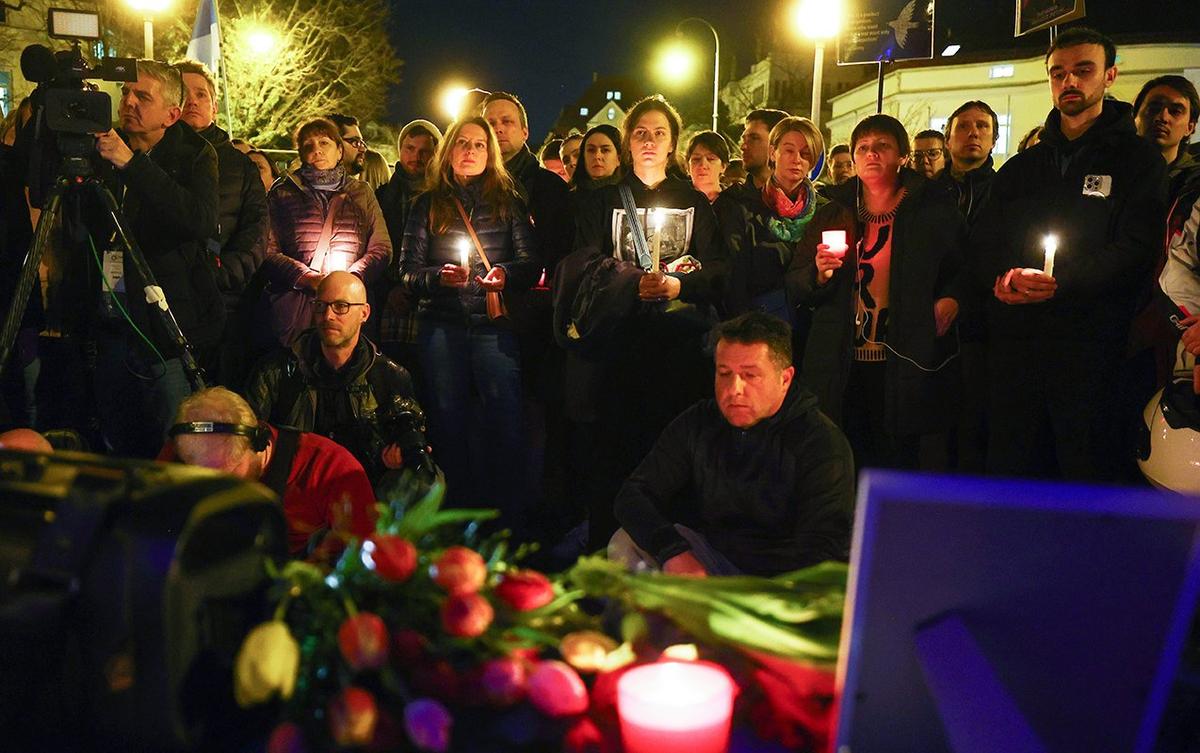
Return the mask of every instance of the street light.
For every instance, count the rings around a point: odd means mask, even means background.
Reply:
[[[247,49],[254,58],[267,58],[281,46],[281,41],[278,34],[266,27],[252,27],[243,31],[243,41]]]
[[[793,26],[800,35],[814,40],[815,48],[813,84],[810,117],[819,129],[821,117],[821,96],[824,48],[826,41],[835,37],[840,29],[841,19],[840,0],[801,0],[793,9],[792,20]]]
[[[143,13],[144,29],[144,59],[154,59],[154,46],[153,15],[165,11],[171,0],[126,0],[126,4],[133,10]]]
[[[455,121],[459,118],[464,103],[471,90],[468,87],[460,85],[450,85],[443,90],[439,97],[439,103],[443,113],[449,117],[451,121]]]
[[[703,24],[712,32],[714,39],[714,62],[712,112],[712,127],[714,131],[718,128],[720,44],[718,32],[712,24],[703,18],[695,17],[688,17],[679,22],[676,27],[676,42],[664,52],[659,65],[660,73],[670,79],[678,80],[694,67],[694,56],[682,43],[682,26],[692,22]]]

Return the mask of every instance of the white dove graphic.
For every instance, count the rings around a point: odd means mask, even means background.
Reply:
[[[921,26],[914,20],[915,12],[916,0],[910,0],[901,11],[897,18],[888,24],[893,30],[895,35],[898,48],[904,48],[910,31]]]

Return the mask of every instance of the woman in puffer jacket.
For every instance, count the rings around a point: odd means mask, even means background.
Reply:
[[[450,501],[500,507],[503,524],[520,533],[526,525],[525,444],[518,338],[505,319],[490,318],[487,294],[529,289],[541,267],[528,214],[503,161],[494,132],[482,117],[471,117],[452,124],[430,167],[428,190],[417,198],[406,225],[400,259],[401,283],[418,298],[418,337],[426,383],[425,395],[430,441],[437,449],[437,463],[444,469]]]
[[[347,175],[342,160],[344,145],[335,123],[320,117],[302,124],[295,134],[295,145],[300,154],[301,167],[275,183],[268,195],[270,230],[262,272],[266,278],[272,333],[279,345],[286,346],[311,323],[311,306],[317,286],[327,273],[340,270],[352,272],[369,285],[385,271],[392,254],[392,243],[375,194],[368,184]]]

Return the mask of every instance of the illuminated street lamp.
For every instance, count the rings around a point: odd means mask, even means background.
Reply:
[[[712,112],[712,128],[717,131],[718,123],[720,44],[718,32],[710,22],[698,17],[689,17],[679,22],[676,27],[676,41],[665,49],[659,61],[659,73],[668,80],[679,81],[686,77],[695,66],[694,54],[682,43],[682,28],[685,24],[696,22],[704,25],[711,31],[714,38],[714,62]]]
[[[445,115],[452,121],[456,121],[459,117],[464,104],[471,90],[468,87],[460,85],[450,85],[443,90],[439,97],[439,105]]]
[[[811,108],[811,118],[819,129],[821,117],[821,96],[824,50],[826,41],[835,37],[839,32],[841,21],[841,5],[839,0],[802,0],[793,8],[792,19],[794,29],[801,35],[813,40],[815,45],[814,68]]]
[[[153,15],[163,11],[170,5],[170,0],[126,0],[126,4],[133,10],[139,12],[143,15],[144,27],[144,58],[149,59],[154,59],[154,46]]]
[[[279,35],[268,27],[256,26],[243,31],[243,41],[251,56],[262,59],[268,58],[282,45]]]

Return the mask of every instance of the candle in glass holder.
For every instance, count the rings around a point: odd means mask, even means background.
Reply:
[[[1058,245],[1057,235],[1049,234],[1043,238],[1044,258],[1044,271],[1047,276],[1053,277],[1055,256]]]
[[[623,675],[618,682],[618,714],[626,753],[723,753],[727,750],[735,685],[727,671],[718,665],[705,662],[663,661],[634,668]]]
[[[650,272],[658,272],[660,268],[663,213],[659,208],[649,210],[651,220],[654,227],[654,237],[652,250],[651,267]]]
[[[460,266],[464,268],[468,268],[469,256],[471,245],[470,241],[463,237],[459,242],[459,246]]]
[[[822,232],[822,243],[828,247],[828,253],[840,257],[844,256],[848,248],[845,230],[827,230]]]

